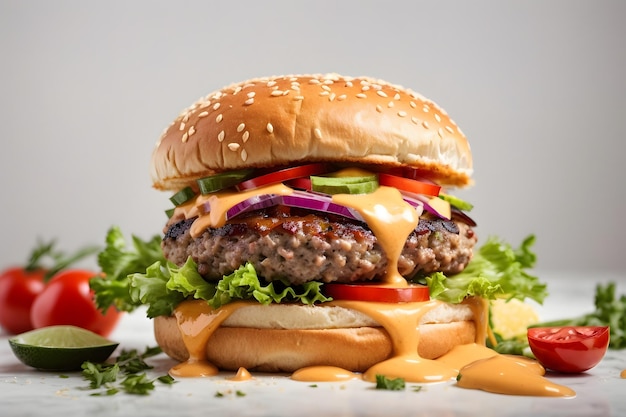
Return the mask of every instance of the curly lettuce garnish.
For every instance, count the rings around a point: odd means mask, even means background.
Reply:
[[[546,285],[539,282],[538,278],[529,274],[526,270],[533,267],[537,257],[530,249],[536,239],[532,234],[524,240],[519,248],[515,249],[496,238],[490,238],[482,245],[464,270],[458,274],[448,277],[441,273],[435,273],[425,278],[430,290],[430,297],[452,303],[459,303],[469,296],[476,296],[491,299],[504,297],[509,299],[516,298],[523,301],[526,297],[542,304],[547,294]]]
[[[136,273],[129,276],[131,288],[130,292],[132,300],[136,303],[148,305],[147,316],[152,317],[171,314],[176,306],[185,299],[190,298],[205,300],[214,309],[235,300],[255,300],[262,304],[286,302],[298,302],[304,304],[328,301],[332,300],[320,292],[321,283],[311,282],[295,286],[288,286],[286,282],[276,281],[265,284],[260,281],[252,264],[248,263],[242,266],[216,283],[207,282],[198,274],[195,262],[190,257],[181,268],[170,262],[164,263],[158,262],[150,266],[144,274]]]

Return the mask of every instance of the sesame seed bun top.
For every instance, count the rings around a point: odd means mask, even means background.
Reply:
[[[152,155],[151,174],[155,189],[175,191],[192,184],[198,179],[221,172],[251,167],[266,168],[321,161],[355,163],[388,166],[408,166],[422,169],[442,185],[465,186],[471,183],[472,159],[470,147],[465,136],[444,110],[431,101],[412,91],[380,80],[363,77],[346,77],[335,74],[320,75],[291,75],[260,78],[233,84],[200,99],[180,114],[161,136]]]

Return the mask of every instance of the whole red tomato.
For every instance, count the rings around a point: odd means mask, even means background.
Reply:
[[[544,367],[558,372],[571,373],[577,373],[586,371],[597,365],[604,356],[608,348],[610,337],[609,327],[603,326],[568,326],[564,327],[529,328],[527,334],[530,348],[537,359]]]
[[[30,314],[31,307],[35,299],[43,290],[45,286],[44,279],[46,270],[40,268],[31,270],[23,267],[14,267],[4,270],[0,275],[0,325],[8,332],[12,334],[19,334],[33,329],[34,327],[31,321]]]
[[[67,269],[52,277],[45,288],[35,300],[32,306],[30,317],[35,328],[56,325],[73,325],[87,329],[106,337],[113,331],[122,314],[112,305],[103,315],[96,307],[93,300],[93,293],[89,286],[89,280],[97,274],[92,271],[77,269]]]

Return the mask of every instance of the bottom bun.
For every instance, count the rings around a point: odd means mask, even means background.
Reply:
[[[361,327],[325,329],[292,329],[233,327],[219,327],[210,338],[207,347],[207,360],[220,369],[234,371],[241,367],[252,371],[267,372],[293,372],[304,367],[317,365],[334,366],[356,372],[363,372],[372,366],[392,356],[392,343],[387,331],[380,327],[365,326]],[[427,359],[434,359],[446,353],[457,345],[473,343],[476,337],[476,325],[471,319],[446,323],[424,323],[419,325],[420,332],[419,355]],[[166,354],[177,361],[184,362],[190,357],[179,330],[175,317],[158,316],[154,320],[154,329],[156,342]]]

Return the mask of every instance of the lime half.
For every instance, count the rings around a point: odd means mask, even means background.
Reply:
[[[59,371],[65,371],[80,370],[82,363],[86,361],[95,362],[104,362],[113,352],[119,344],[90,331],[79,327],[67,325],[58,325],[33,330],[9,339],[9,343],[16,357],[26,365],[42,370]]]

